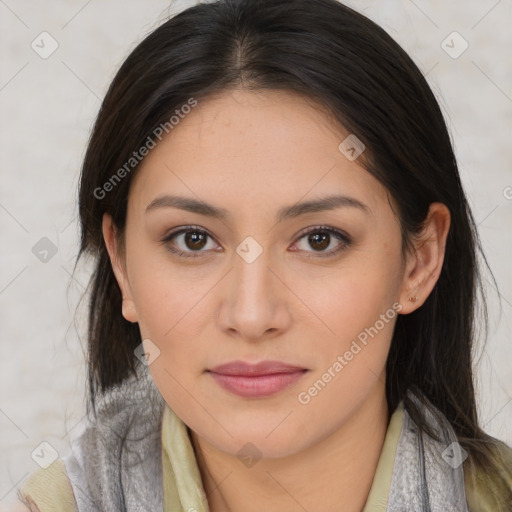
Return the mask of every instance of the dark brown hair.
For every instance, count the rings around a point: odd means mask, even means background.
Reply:
[[[139,327],[122,318],[120,290],[114,276],[101,231],[102,215],[108,211],[121,235],[125,226],[128,194],[135,167],[106,194],[95,194],[168,117],[193,97],[200,103],[213,94],[237,87],[253,90],[288,90],[318,101],[349,131],[357,136],[367,147],[363,166],[386,187],[398,206],[404,253],[414,235],[420,233],[431,202],[443,202],[450,210],[451,220],[442,272],[431,294],[417,311],[398,316],[387,363],[386,395],[392,412],[410,389],[419,391],[447,417],[461,442],[478,463],[489,465],[490,439],[478,425],[472,366],[477,313],[487,329],[487,313],[477,255],[488,266],[481,248],[473,218],[464,193],[450,139],[439,105],[422,73],[402,48],[379,25],[335,0],[305,0],[223,0],[193,6],[169,19],[146,37],[125,60],[109,88],[92,131],[82,169],[79,194],[79,213],[82,231],[79,257],[86,253],[96,258],[90,297],[88,342],[90,407],[94,409],[95,398],[133,373],[135,362],[134,350],[141,342]],[[408,403],[418,424],[423,427],[422,414]]]

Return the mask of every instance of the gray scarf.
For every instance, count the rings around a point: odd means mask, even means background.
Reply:
[[[163,502],[161,427],[165,403],[145,365],[141,364],[137,368],[137,376],[129,378],[100,398],[97,407],[97,418],[91,419],[82,434],[71,442],[71,452],[63,459],[73,489],[79,512],[163,512]],[[467,512],[461,455],[454,432],[442,414],[434,415],[424,409],[427,421],[442,441],[437,441],[419,430],[404,407],[386,512]],[[418,399],[409,392],[410,399],[419,405]]]

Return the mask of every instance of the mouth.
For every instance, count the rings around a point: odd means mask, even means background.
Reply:
[[[233,361],[233,362],[218,366],[212,369],[207,371],[215,381],[219,385],[225,390],[242,397],[253,398],[267,397],[275,394],[289,387],[295,383],[309,371],[308,369],[291,365],[278,361],[266,361],[256,364],[252,364],[241,361]]]

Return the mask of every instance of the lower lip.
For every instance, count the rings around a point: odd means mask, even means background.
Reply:
[[[247,376],[221,374],[209,372],[219,385],[226,390],[243,397],[251,397],[256,398],[270,396],[292,385],[305,374],[308,370],[302,370],[295,372],[274,374],[246,377]]]

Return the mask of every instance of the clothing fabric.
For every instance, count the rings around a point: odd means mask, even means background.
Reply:
[[[80,436],[72,441],[70,453],[47,468],[33,473],[19,490],[19,497],[35,504],[41,512],[115,512],[119,511],[136,512],[209,512],[207,499],[187,427],[165,402],[156,387],[146,366],[140,365],[136,377],[131,377],[99,400],[97,420],[91,422]],[[492,512],[491,498],[482,499],[481,493],[472,488],[466,493],[467,482],[475,482],[464,474],[463,458],[454,433],[444,416],[427,413],[427,420],[442,441],[437,441],[419,431],[402,402],[392,415],[364,512]],[[410,393],[410,398],[418,404],[417,399]]]

